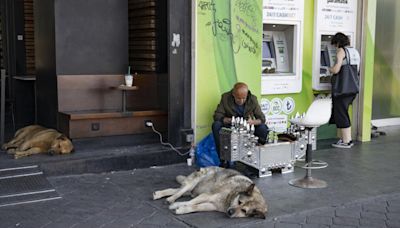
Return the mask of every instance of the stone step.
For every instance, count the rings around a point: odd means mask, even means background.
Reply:
[[[0,166],[2,169],[12,167],[37,165],[47,176],[67,175],[87,173],[96,173],[143,168],[147,168],[153,166],[159,166],[184,162],[186,161],[187,156],[180,156],[170,148],[161,145],[157,135],[153,133],[147,134],[103,137],[73,140],[75,152],[67,155],[57,155],[51,156],[47,154],[41,154],[15,159],[4,152],[0,154]],[[186,148],[181,150],[183,151],[190,149]]]

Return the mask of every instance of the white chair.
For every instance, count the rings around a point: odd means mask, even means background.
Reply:
[[[303,188],[323,188],[327,186],[327,184],[325,181],[321,180],[311,177],[311,169],[318,169],[325,168],[329,165],[327,163],[322,161],[312,160],[312,141],[317,139],[313,139],[311,132],[313,129],[322,125],[328,123],[331,115],[332,102],[330,98],[324,98],[322,99],[318,99],[313,102],[308,109],[304,117],[300,118],[291,119],[290,122],[304,128],[308,134],[308,138],[306,151],[305,162],[302,166],[298,166],[305,169],[306,169],[306,173],[305,177],[289,181],[290,185]]]

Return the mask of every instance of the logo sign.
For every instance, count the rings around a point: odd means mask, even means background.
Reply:
[[[271,116],[266,116],[266,123],[269,129],[270,129],[277,132],[286,132],[287,130],[288,119],[287,115],[269,115]]]
[[[263,3],[263,19],[264,21],[273,20],[301,20],[303,19],[304,9],[304,0],[264,0]]]
[[[281,113],[282,109],[282,100],[279,98],[274,98],[273,100],[272,98],[271,105],[271,110],[272,114],[277,114]]]
[[[282,104],[282,110],[285,114],[289,114],[293,112],[295,108],[295,103],[294,99],[290,97],[287,97],[283,99]]]
[[[320,0],[316,1],[317,7],[316,6],[317,14],[317,24],[318,24],[317,28],[321,31],[342,31],[340,32],[356,31],[357,13],[357,0]]]
[[[261,102],[261,109],[264,114],[264,115],[268,115],[268,114],[270,111],[271,105],[269,100],[264,98],[262,98],[260,104]]]

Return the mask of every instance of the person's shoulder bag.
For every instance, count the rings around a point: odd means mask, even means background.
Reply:
[[[350,55],[347,50],[348,49],[344,48],[345,52],[345,57],[347,60],[347,64],[341,66],[340,71],[336,74],[333,75],[331,79],[332,91],[332,96],[336,97],[339,96],[353,95],[359,93],[359,81],[358,70],[357,65],[353,65],[351,64]]]

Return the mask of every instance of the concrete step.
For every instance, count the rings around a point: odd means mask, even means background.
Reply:
[[[158,137],[154,134],[143,134],[139,135],[133,135],[93,138],[87,139],[73,140],[75,152],[67,155],[56,155],[52,156],[45,154],[40,154],[18,159],[13,159],[12,155],[8,155],[4,152],[0,153],[0,167],[3,168],[23,166],[36,165],[48,176],[69,175],[87,173],[96,173],[143,168],[147,168],[153,166],[159,166],[184,162],[186,161],[187,156],[180,156],[170,148],[161,145],[158,141]],[[185,148],[180,151],[185,151],[190,148]]]
[[[187,158],[178,155],[175,151],[166,148],[162,148],[158,145],[145,146],[114,148],[109,151],[110,153],[103,154],[101,155],[92,153],[93,156],[87,156],[75,159],[66,159],[58,161],[46,162],[40,164],[40,167],[46,175],[53,176],[89,173],[98,173],[124,170],[128,170],[140,168],[146,168],[154,166],[160,166],[184,162]]]

